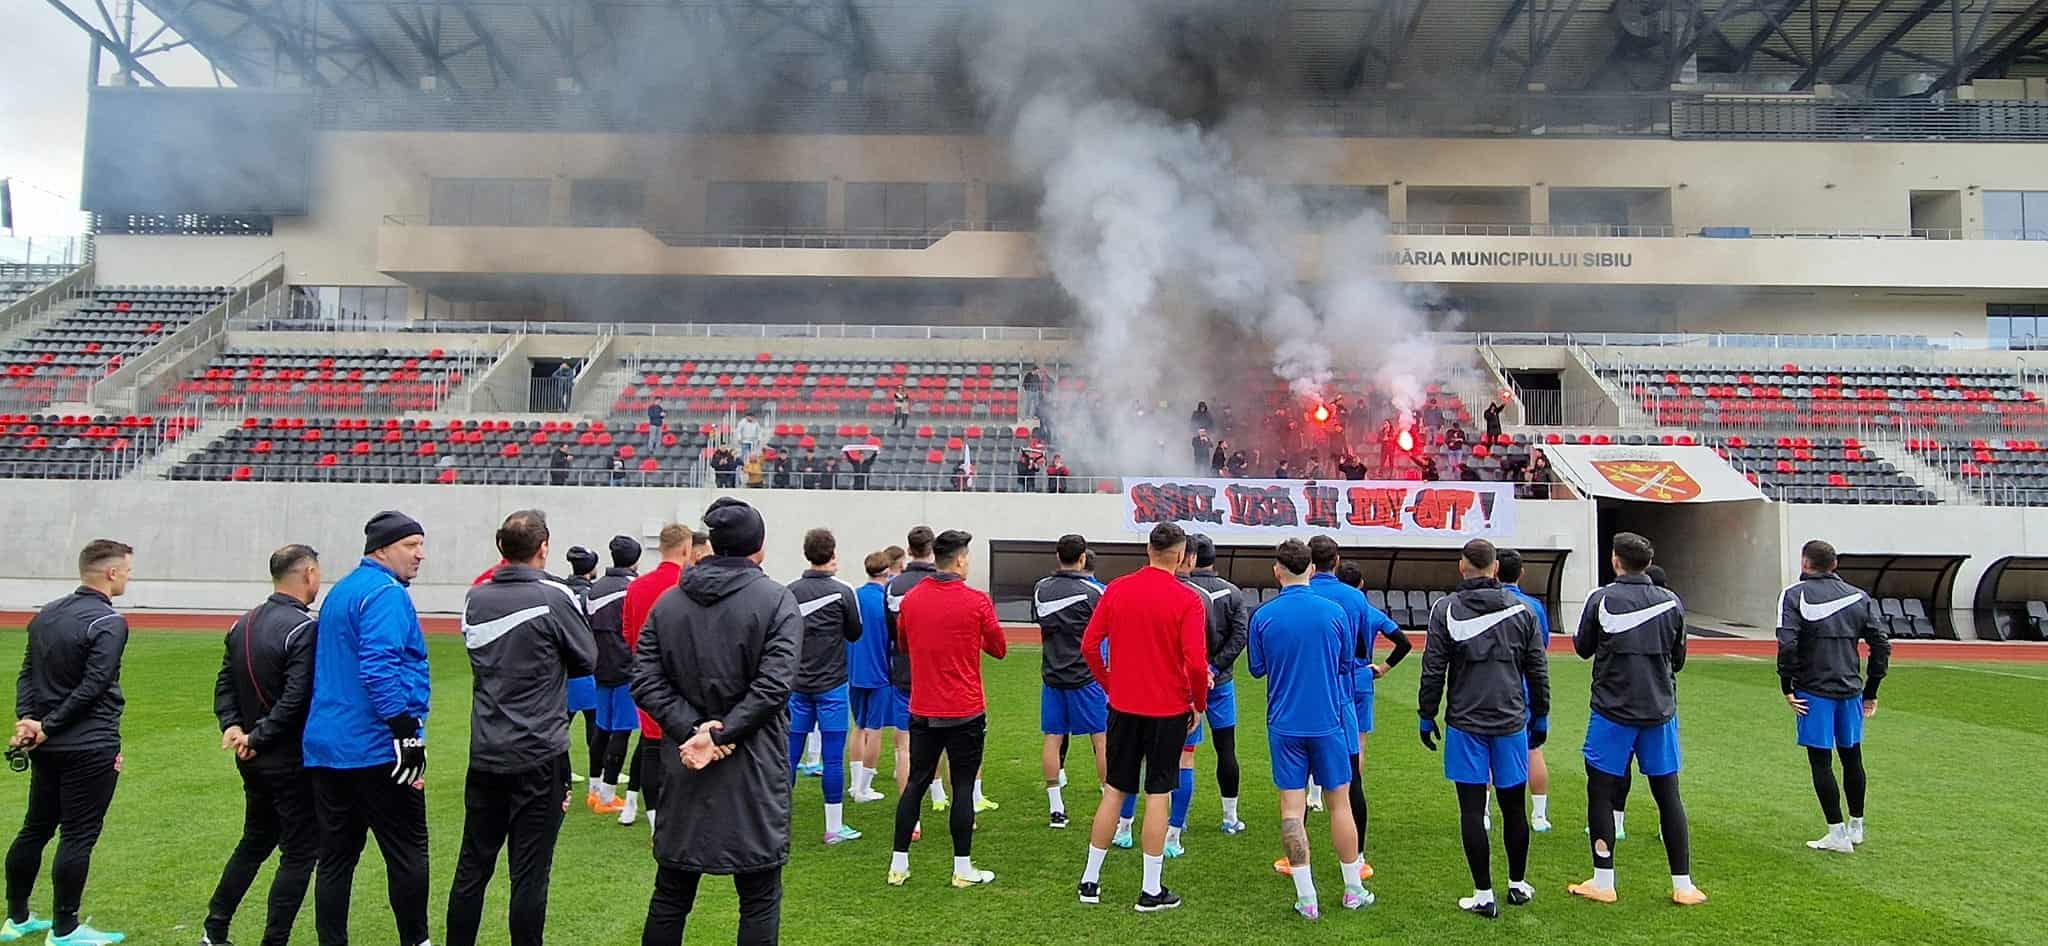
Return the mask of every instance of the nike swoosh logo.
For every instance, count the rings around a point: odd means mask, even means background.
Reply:
[[[1211,601],[1221,600],[1232,594],[1232,589],[1219,589],[1205,592]]]
[[[1810,622],[1822,621],[1864,600],[1864,594],[1857,592],[1835,600],[1818,604],[1809,601],[1801,594],[1799,601],[1799,608],[1802,618]]]
[[[542,605],[527,608],[481,624],[473,625],[464,620],[461,630],[467,648],[473,650],[487,646],[524,624],[549,612],[549,606]]]
[[[597,598],[588,601],[587,614],[594,615],[612,604],[621,600],[626,596],[626,592],[622,590]]]
[[[1602,630],[1610,636],[1628,632],[1659,616],[1675,609],[1679,604],[1675,601],[1666,601],[1650,607],[1631,612],[1617,614],[1608,610],[1606,599],[1602,598],[1599,608],[1598,619]]]
[[[1472,618],[1461,620],[1450,616],[1447,608],[1445,616],[1448,630],[1454,641],[1466,641],[1490,630],[1501,623],[1517,615],[1525,613],[1527,609],[1525,605],[1518,604],[1505,610]]]
[[[1041,618],[1047,617],[1074,605],[1088,600],[1090,596],[1084,593],[1047,601],[1035,601],[1036,615]]]
[[[800,615],[807,617],[829,605],[840,600],[837,595],[830,595],[799,603]]]
[[[901,595],[890,594],[886,596],[886,602],[888,610],[892,612],[899,612],[905,596]]]

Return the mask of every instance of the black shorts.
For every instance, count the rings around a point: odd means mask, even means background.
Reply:
[[[1142,792],[1149,795],[1167,795],[1178,787],[1179,760],[1187,736],[1191,713],[1162,718],[1126,714],[1112,708],[1108,714],[1106,745],[1107,780],[1110,787],[1126,794],[1140,794],[1140,773],[1143,768]]]

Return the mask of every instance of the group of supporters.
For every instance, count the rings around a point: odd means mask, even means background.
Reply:
[[[969,585],[971,534],[917,526],[898,547],[866,555],[861,586],[840,578],[836,538],[824,528],[802,534],[807,571],[785,586],[762,571],[767,524],[747,503],[723,497],[705,511],[701,533],[673,524],[660,533],[659,566],[639,575],[640,543],[615,536],[601,576],[595,552],[573,547],[569,580],[550,576],[551,530],[540,511],[513,512],[495,534],[500,561],[469,590],[460,626],[474,681],[461,841],[447,906],[446,943],[474,945],[499,850],[508,851],[511,943],[542,943],[555,839],[573,800],[569,734],[574,713],[586,713],[590,809],[652,824],[655,877],[641,942],[680,944],[703,875],[729,875],[738,890],[741,943],[776,943],[795,785],[813,729],[821,751],[827,846],[862,838],[843,818],[845,800],[876,801],[882,735],[894,731],[897,799],[887,884],[908,885],[924,801],[949,812],[954,888],[995,882],[971,857],[976,815],[998,807],[982,793],[980,768],[990,722],[980,664],[1008,653],[992,599]],[[1035,585],[1030,608],[1043,636],[1040,718],[1049,827],[1065,829],[1068,750],[1084,738],[1101,788],[1076,893],[1083,904],[1100,903],[1109,849],[1141,847],[1140,913],[1182,906],[1163,880],[1164,861],[1185,856],[1198,746],[1211,743],[1225,835],[1241,833],[1235,664],[1267,682],[1266,728],[1283,858],[1301,917],[1319,918],[1306,823],[1310,809],[1326,809],[1347,910],[1368,907],[1366,760],[1377,683],[1413,651],[1407,636],[1371,603],[1330,537],[1283,541],[1270,554],[1279,593],[1259,606],[1215,571],[1216,544],[1168,522],[1150,533],[1145,567],[1103,586],[1083,536],[1059,539],[1056,571]],[[426,642],[407,587],[425,560],[425,528],[403,513],[381,512],[366,524],[364,555],[312,613],[324,583],[317,551],[291,544],[270,556],[273,593],[229,630],[214,693],[222,747],[237,759],[246,801],[244,830],[208,906],[201,944],[227,944],[233,916],[264,861],[278,853],[262,943],[285,944],[309,885],[322,946],[346,944],[353,873],[368,837],[377,839],[400,943],[428,943],[424,725],[430,703]],[[129,628],[112,604],[131,580],[132,549],[97,539],[79,554],[80,587],[31,621],[8,756],[31,770],[28,811],[6,860],[7,912],[0,943],[46,931],[53,946],[96,946],[124,940],[79,921],[90,857],[122,769],[120,664]],[[1521,557],[1477,539],[1460,550],[1458,588],[1431,609],[1418,688],[1419,736],[1455,787],[1474,892],[1457,906],[1488,919],[1499,915],[1490,861],[1490,803],[1501,810],[1510,906],[1529,904],[1529,834],[1549,830],[1545,744],[1551,700],[1544,605],[1519,588]],[[1677,904],[1698,904],[1681,795],[1675,676],[1686,662],[1684,608],[1662,584],[1649,540],[1625,532],[1612,537],[1614,583],[1591,593],[1573,638],[1576,654],[1592,661],[1591,715],[1584,745],[1592,877],[1568,892],[1597,902],[1615,901],[1614,853],[1633,765],[1651,784]],[[1834,549],[1817,541],[1803,549],[1803,577],[1781,597],[1778,672],[1829,828],[1812,848],[1850,853],[1863,837],[1862,721],[1873,713],[1889,652],[1871,599],[1834,575]],[[46,844],[58,836],[49,919],[28,909]]]

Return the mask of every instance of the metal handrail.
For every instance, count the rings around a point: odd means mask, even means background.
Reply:
[[[0,331],[5,331],[38,317],[48,311],[73,299],[90,294],[95,287],[95,266],[88,263],[82,266],[72,268],[55,280],[0,310]]]

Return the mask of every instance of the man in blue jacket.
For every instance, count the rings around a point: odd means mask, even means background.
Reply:
[[[364,555],[357,568],[332,588],[320,616],[312,698],[303,739],[303,762],[313,781],[315,808],[323,836],[315,892],[316,924],[320,946],[344,946],[348,941],[348,920],[353,876],[367,833],[374,833],[386,865],[391,903],[401,944],[428,942],[428,837],[422,779],[425,767],[424,722],[429,706],[429,672],[423,633],[407,588],[425,560],[424,530],[418,522],[399,512],[385,510],[368,521]]]

